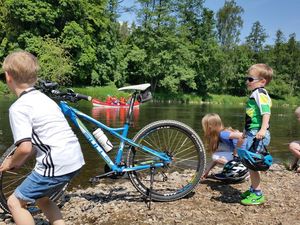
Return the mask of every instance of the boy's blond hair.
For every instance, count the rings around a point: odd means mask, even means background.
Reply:
[[[249,73],[254,72],[256,76],[257,76],[266,80],[266,86],[272,79],[273,73],[273,69],[267,65],[262,63],[260,64],[255,64],[250,67],[247,72]]]
[[[10,74],[15,82],[18,84],[25,84],[34,85],[37,79],[37,74],[39,70],[39,66],[38,63],[37,58],[30,53],[25,51],[17,51],[8,55],[5,59],[2,66],[4,72],[6,72]]]

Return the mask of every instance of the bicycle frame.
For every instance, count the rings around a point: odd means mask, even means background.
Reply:
[[[87,140],[98,153],[104,160],[111,169],[112,171],[120,173],[125,172],[133,171],[142,170],[159,167],[162,167],[171,162],[173,160],[165,153],[159,152],[146,146],[141,145],[136,143],[131,139],[127,138],[129,128],[132,106],[129,109],[126,121],[123,127],[117,128],[112,128],[98,121],[91,117],[68,105],[68,103],[64,101],[60,101],[59,105],[65,115],[70,118],[72,122],[83,134]],[[115,160],[114,162],[105,151],[98,143],[94,137],[89,131],[80,118],[92,123],[103,130],[107,131],[114,136],[120,139],[120,143]],[[148,153],[160,159],[163,162],[147,162],[146,164],[129,167],[122,165],[121,164],[122,157],[125,143],[138,148],[143,151]],[[134,100],[130,101],[133,103]]]

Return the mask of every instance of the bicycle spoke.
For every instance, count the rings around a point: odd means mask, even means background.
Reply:
[[[147,144],[148,147],[152,147],[154,149],[159,149],[159,148],[151,138],[148,139],[152,142],[150,143],[149,141],[145,140],[142,141],[145,142],[144,145]]]
[[[4,173],[0,173],[0,200],[1,204],[0,205],[4,212],[6,213],[10,213],[7,204],[7,199],[15,190],[17,186],[21,184],[24,180],[31,172],[34,169],[35,165],[35,158],[33,157],[34,158],[29,158],[27,162],[22,167],[15,171],[7,171]],[[8,157],[13,155],[16,148],[12,145],[11,147],[7,149],[1,158],[1,162],[4,162],[7,158]],[[50,198],[54,201],[58,200],[60,198],[68,184],[67,184],[61,189],[56,191]],[[32,210],[29,212],[33,213],[37,213],[40,211],[37,207],[36,210]]]
[[[7,181],[2,183],[3,186],[4,184],[5,188],[1,188],[4,189],[8,188],[14,184],[19,182],[19,181],[24,179],[26,176],[23,176],[21,177],[16,180],[16,178],[12,179],[13,180],[9,180]]]
[[[145,127],[134,139],[146,146],[154,150],[158,150],[170,154],[172,161],[164,167],[154,168],[154,183],[152,184],[151,195],[153,199],[165,201],[175,200],[184,196],[192,190],[198,183],[205,167],[205,153],[202,148],[201,141],[193,131],[185,125],[182,124],[176,121],[164,121],[160,122],[155,122]],[[135,171],[129,172],[129,176],[133,184],[139,191],[145,195],[148,193],[150,185],[150,174],[149,170],[144,170],[142,171]],[[152,158],[152,160],[164,162],[162,159],[149,153],[149,155],[140,153],[140,151],[130,151],[127,158],[130,166],[138,163],[149,163]],[[200,163],[202,159],[204,163]]]
[[[177,140],[177,137],[179,133],[178,131],[174,131],[175,133],[175,134],[174,138],[171,139],[176,140]],[[168,149],[172,150],[173,149],[173,143],[174,145],[176,143],[174,140],[172,145],[172,143],[170,143],[170,148]],[[175,147],[175,149],[176,149],[176,148]],[[172,152],[172,151],[171,150],[171,152]]]
[[[194,147],[193,145],[188,146],[187,144],[187,147],[181,146],[181,147],[177,149],[177,151],[174,150],[173,152],[173,156],[177,156],[177,155],[189,150],[191,151]]]
[[[14,175],[18,175],[18,173],[10,171],[6,171],[6,173]]]
[[[176,148],[175,147],[173,151],[171,151],[171,153],[172,155],[174,151],[177,151],[175,150],[180,148],[177,146],[181,145],[179,144],[182,143],[182,139],[185,138],[181,135],[180,134],[180,139],[178,141],[176,145]]]
[[[157,149],[161,149],[162,147],[162,145],[160,139],[159,132],[156,132],[157,148]],[[153,134],[153,136],[154,136],[154,135]]]
[[[171,131],[172,133],[171,129],[168,129],[166,133],[167,133],[167,145],[165,146],[170,146],[170,143],[172,139],[171,138],[172,134]]]

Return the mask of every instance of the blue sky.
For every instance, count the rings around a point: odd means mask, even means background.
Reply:
[[[244,23],[241,33],[240,39],[243,41],[245,37],[249,35],[252,26],[255,21],[259,21],[264,28],[269,36],[266,43],[270,44],[274,43],[275,34],[278,29],[282,30],[286,38],[292,33],[296,33],[296,39],[300,41],[300,0],[236,0],[237,5],[241,6],[245,10],[242,16]],[[206,0],[205,6],[217,12],[224,4],[224,0]],[[120,19],[122,21],[129,21],[129,22],[134,20],[134,14],[123,14]],[[134,4],[135,0],[124,0],[123,5],[130,6]]]

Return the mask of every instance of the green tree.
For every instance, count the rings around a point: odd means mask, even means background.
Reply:
[[[269,55],[270,61],[269,59],[269,64],[271,65],[275,72],[275,79],[271,82],[269,86],[270,94],[271,94],[276,98],[281,98],[284,96],[290,95],[292,92],[290,87],[290,81],[291,83],[288,66],[289,58],[290,57],[287,48],[286,39],[282,31],[277,29],[275,41],[275,45],[271,48],[270,47]]]
[[[133,32],[130,42],[136,46],[134,50],[139,49],[138,53],[145,53],[145,57],[143,61],[129,60],[129,68],[138,68],[133,63],[137,62],[142,67],[139,69],[140,75],[135,71],[131,71],[130,73],[139,75],[138,76],[145,81],[151,82],[153,88],[163,88],[175,93],[179,91],[183,91],[189,89],[195,89],[196,87],[194,79],[195,75],[195,71],[190,67],[194,59],[193,55],[189,50],[188,43],[177,34],[176,25],[176,19],[172,13],[173,1],[143,1],[140,1],[141,7],[138,13],[141,26]]]
[[[249,36],[246,37],[246,43],[250,48],[250,49],[256,53],[257,53],[263,49],[263,46],[268,36],[265,30],[258,20],[253,25],[250,32]]]
[[[231,48],[235,45],[239,43],[239,39],[240,31],[243,25],[243,21],[241,16],[244,11],[244,9],[236,4],[235,0],[226,0],[224,6],[218,11],[216,15],[217,19],[217,24],[216,24],[218,36],[221,45],[227,49]]]
[[[183,35],[190,41],[194,43],[196,39],[198,39],[201,34],[201,22],[203,10],[203,6],[204,0],[177,0],[174,2],[175,8],[174,6],[177,15],[176,15],[178,22],[181,35]]]
[[[208,95],[209,92],[212,93],[219,88],[220,71],[222,60],[222,56],[223,54],[217,42],[215,30],[215,24],[214,15],[212,11],[204,7],[201,18],[199,22],[200,34],[197,38],[193,44],[193,50],[195,53],[195,58],[193,68],[197,74],[195,79],[197,87],[197,93],[204,97]]]
[[[128,22],[121,22],[119,30],[119,34],[122,42],[126,43],[130,35],[131,29],[128,24]]]
[[[53,4],[47,1],[27,0],[20,1],[16,0],[3,0],[3,4],[7,12],[5,19],[6,27],[6,31],[11,38],[17,39],[19,35],[23,34],[24,32],[28,32],[35,36],[42,36],[51,34],[55,34],[57,31],[56,26],[56,22],[59,16],[59,9]]]
[[[287,52],[286,39],[282,31],[280,30],[279,29],[276,33],[275,45],[274,46],[272,50],[271,56],[272,58],[272,63],[271,63],[279,76],[281,76],[281,79],[287,80],[288,79],[287,74],[288,74],[287,63],[288,56]]]
[[[196,93],[204,97],[209,93],[218,93],[240,95],[244,95],[246,90],[244,80],[245,72],[252,63],[263,62],[268,64],[275,70],[275,76],[269,87],[270,92],[274,97],[298,95],[300,87],[300,47],[295,35],[291,34],[286,41],[282,31],[277,31],[274,45],[265,45],[266,33],[258,20],[253,24],[251,32],[243,44],[239,44],[239,34],[243,24],[242,17],[244,10],[233,0],[226,0],[224,5],[217,13],[215,18],[213,11],[204,7],[204,0],[138,0],[136,9],[137,17],[137,24],[118,23],[119,14],[123,11],[133,10],[119,6],[123,0],[92,0],[88,1],[82,0],[0,0],[0,61],[10,52],[17,49],[26,49],[39,57],[42,69],[40,75],[46,79],[56,80],[65,84],[90,85],[103,85],[114,83],[117,87],[128,83],[133,84],[150,82],[153,88],[171,93]]]
[[[6,13],[6,8],[4,6],[4,0],[0,0],[0,40],[2,40],[5,36],[5,20],[7,12]]]
[[[6,51],[7,44],[8,46],[8,41],[6,37],[6,31],[5,33],[6,28],[6,24],[5,20],[7,13],[6,8],[4,6],[4,0],[0,0],[0,59],[3,58],[7,50]]]
[[[300,87],[300,43],[296,41],[296,37],[295,33],[294,33],[289,36],[289,39],[287,43],[287,51],[289,55],[288,60],[288,65],[287,63],[289,73],[290,87],[290,93],[291,95],[295,95],[299,93]]]
[[[70,53],[71,60],[73,61],[73,70],[72,74],[77,74],[72,78],[73,82],[84,84],[91,84],[94,77],[97,82],[102,84],[111,80],[111,69],[103,70],[101,68],[111,68],[107,63],[112,61],[100,60],[107,57],[106,54],[111,48],[107,43],[110,38],[109,29],[110,19],[107,9],[107,1],[100,2],[96,0],[87,1],[79,0],[67,0],[53,1],[45,0],[41,1],[33,0],[18,1],[14,0],[5,0],[4,4],[7,14],[5,19],[6,29],[5,37],[2,42],[1,47],[7,52],[17,48],[26,49],[35,49],[35,46],[30,46],[33,42],[27,41],[38,37],[42,38],[47,37],[55,39],[61,44],[60,48]],[[104,64],[99,66],[102,62]]]
[[[226,54],[224,58],[226,60],[222,64],[222,69],[223,71],[221,83],[224,89],[223,93],[240,96],[244,96],[246,93],[245,78],[247,70],[253,63],[254,65],[254,60],[252,56],[252,52],[249,50],[248,46],[242,45],[235,47]]]
[[[216,34],[215,30],[216,26],[216,22],[214,18],[214,13],[213,11],[208,9],[209,8],[204,8],[201,20],[200,29],[200,38],[203,40],[216,40]]]
[[[39,60],[40,68],[39,76],[44,79],[54,81],[60,84],[65,85],[70,85],[72,80],[73,75],[73,67],[72,62],[69,55],[62,47],[61,43],[54,39],[47,37],[42,38],[40,37],[34,37],[26,40],[28,46],[25,50],[32,52],[36,54]]]

